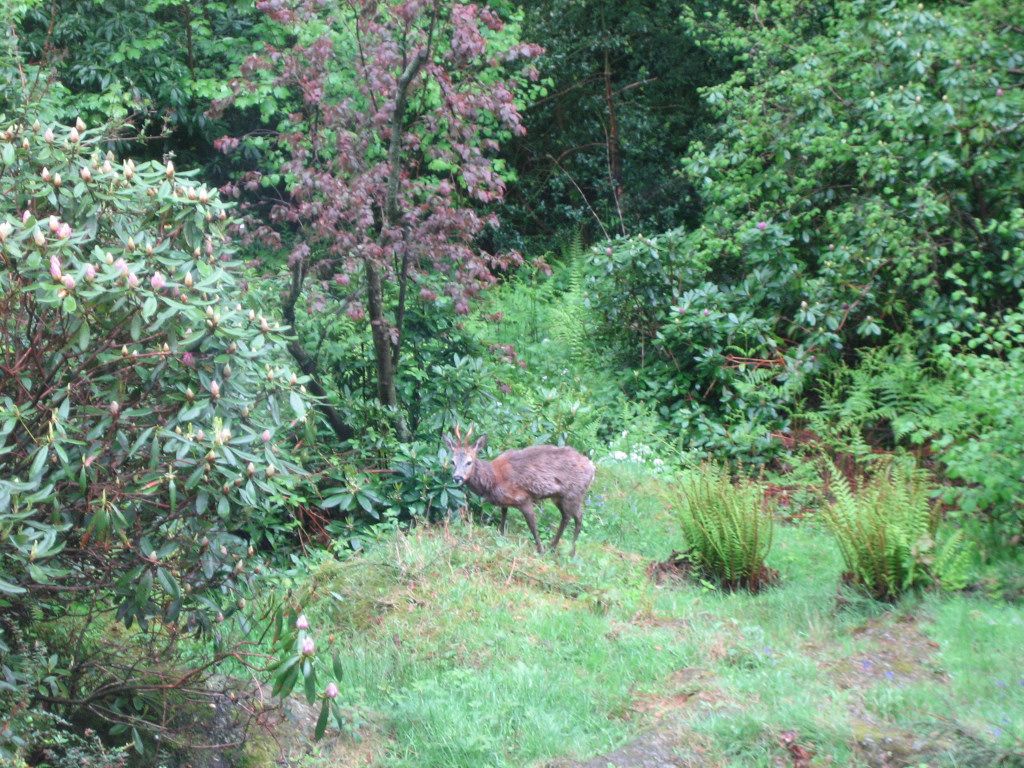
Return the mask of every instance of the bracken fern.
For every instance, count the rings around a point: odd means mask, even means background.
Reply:
[[[744,588],[755,591],[777,579],[777,574],[765,566],[765,559],[771,547],[773,532],[773,515],[764,501],[763,489],[760,484],[742,479],[734,485],[726,469],[711,465],[687,478],[681,485],[682,505],[679,516],[686,545],[684,557],[697,568],[701,575],[731,589]]]
[[[966,582],[969,554],[959,531],[946,536],[940,544],[941,510],[932,500],[926,475],[901,463],[894,463],[867,481],[854,494],[846,477],[837,471],[831,471],[830,488],[835,500],[825,511],[824,518],[835,536],[848,570],[844,577],[846,581],[863,587],[875,597],[882,600],[894,600],[906,591],[936,585],[949,589],[962,588]]]

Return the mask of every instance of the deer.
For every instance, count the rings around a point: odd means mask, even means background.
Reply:
[[[551,550],[555,551],[571,517],[574,522],[571,556],[575,557],[577,540],[582,527],[583,503],[595,473],[595,464],[571,447],[540,445],[503,452],[490,461],[480,458],[479,454],[487,445],[487,434],[482,434],[471,444],[473,426],[463,438],[460,427],[455,426],[453,438],[446,434],[443,440],[453,455],[453,480],[460,485],[465,484],[472,492],[501,509],[500,532],[505,536],[508,508],[513,506],[522,512],[532,534],[538,555],[544,552],[537,530],[535,507],[542,499],[552,499],[562,515],[560,525],[550,544]]]

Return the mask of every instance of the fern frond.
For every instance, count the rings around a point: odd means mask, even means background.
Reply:
[[[959,588],[967,581],[968,557],[959,532],[949,536],[941,546],[936,545],[941,519],[932,498],[926,475],[916,468],[899,461],[892,463],[866,482],[854,493],[845,477],[835,469],[830,470],[830,485],[835,501],[825,511],[824,518],[836,539],[850,578],[879,599],[893,600],[907,590],[940,584],[948,588]]]

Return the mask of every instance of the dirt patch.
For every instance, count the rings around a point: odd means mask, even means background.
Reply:
[[[684,554],[674,550],[666,560],[653,562],[647,567],[647,577],[656,584],[690,581],[694,578],[694,566]]]
[[[694,563],[692,557],[686,552],[673,551],[667,560],[651,563],[647,569],[648,578],[659,584],[687,581],[698,583],[708,578]],[[735,581],[719,581],[719,586],[728,591],[745,590],[756,593],[779,582],[779,571],[762,565],[760,571],[752,576]]]
[[[676,730],[661,729],[643,734],[624,746],[612,752],[581,761],[559,760],[546,763],[546,768],[696,768],[708,765],[701,749],[683,746],[687,739],[687,734],[681,725]]]
[[[638,694],[631,703],[627,718],[637,714],[652,718],[658,722],[663,722],[678,715],[694,704],[699,702],[712,703],[719,699],[710,689],[707,684],[713,674],[708,670],[696,667],[688,667],[675,671],[665,682],[665,693],[657,694]]]
[[[921,632],[915,619],[904,617],[894,621],[887,617],[871,620],[853,631],[853,635],[866,641],[871,645],[868,649],[843,660],[826,665],[841,689],[865,688],[885,680],[898,685],[923,681],[946,683],[949,677],[935,662],[935,652],[940,646]]]

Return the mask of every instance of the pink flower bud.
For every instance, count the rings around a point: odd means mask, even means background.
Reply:
[[[166,285],[166,281],[161,272],[158,271],[153,273],[150,279],[150,284],[154,291],[161,291]]]
[[[50,258],[50,274],[55,281],[60,281],[62,277],[62,271],[60,259],[57,255],[52,255]]]
[[[7,238],[13,231],[13,227],[8,221],[0,222],[0,242],[4,242]]]
[[[127,276],[127,283],[129,287],[133,289],[138,287],[140,283],[138,276],[133,272],[129,272]]]
[[[220,385],[216,380],[211,380],[209,388],[212,398],[218,398],[220,394]]]
[[[90,168],[86,167],[82,167],[80,170],[80,178],[87,183],[91,182],[92,176]]]
[[[295,623],[296,628],[301,630],[305,630],[309,628],[310,624],[306,616],[302,613],[297,619]]]
[[[72,235],[73,231],[70,225],[66,222],[62,222],[58,229],[57,234],[60,239],[67,239]]]
[[[80,140],[80,134],[76,128],[72,127],[68,135],[68,141],[71,143],[78,143]]]
[[[45,236],[41,230],[35,229],[33,233],[33,239],[35,244],[41,248],[46,245],[46,240]]]
[[[129,272],[129,268],[127,262],[123,258],[119,258],[112,263],[114,267],[121,275],[125,275]]]
[[[86,265],[85,270],[85,277],[87,281],[92,282],[95,278],[97,274],[97,270],[95,266],[91,263]]]
[[[191,273],[192,272],[188,272],[185,277],[183,282],[186,288],[192,288],[194,283]]]
[[[313,639],[308,636],[301,641],[301,655],[309,657],[315,655],[315,643]]]
[[[758,230],[764,231],[767,227],[768,225],[766,221],[758,221],[757,226]]]
[[[75,128],[80,132],[84,132],[86,129],[86,125],[80,116],[76,119]]]
[[[268,443],[271,439],[271,433],[269,429],[264,430],[261,436],[263,442]]]
[[[26,209],[23,213],[21,218],[22,222],[22,223],[26,223],[29,219],[31,215],[30,211]]]
[[[195,367],[195,358],[191,352],[186,351],[182,355],[181,361],[184,366],[191,368]]]
[[[998,98],[1004,96],[1004,91],[1000,86],[998,89],[997,87],[995,94]]]
[[[48,226],[51,232],[55,233],[59,230],[60,224],[60,218],[54,215],[50,215],[48,218]]]
[[[120,406],[117,401],[111,401],[108,407],[108,409],[111,415],[116,418],[120,410]]]
[[[173,178],[175,173],[174,166],[172,161],[168,161],[165,168],[165,174],[168,179]]]
[[[51,174],[48,167],[43,167],[40,173],[40,177],[41,177],[43,181],[50,181],[51,177]]]
[[[54,140],[54,135],[52,129],[48,128],[44,134],[44,140],[49,143],[52,143]]]
[[[70,292],[75,288],[76,282],[74,278],[70,275],[64,275],[61,280],[62,283],[65,289]]]
[[[325,693],[325,697],[329,699],[335,699],[339,695],[339,691],[337,686],[333,681],[326,686]]]

